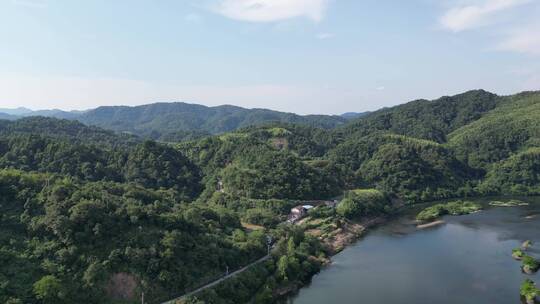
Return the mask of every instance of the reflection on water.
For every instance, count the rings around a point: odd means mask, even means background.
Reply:
[[[519,287],[524,278],[530,277],[540,283],[540,275],[526,276],[520,272],[520,263],[511,259],[511,250],[527,239],[532,240],[535,246],[531,253],[540,257],[540,216],[531,216],[540,213],[540,204],[536,203],[529,206],[510,208],[489,208],[483,212],[457,217],[445,217],[444,225],[421,230],[417,230],[410,216],[406,216],[395,220],[373,231],[355,245],[350,247],[335,257],[333,264],[314,277],[311,285],[301,290],[290,302],[296,304],[340,303],[395,304],[453,304],[457,303],[486,304],[502,303],[506,304],[519,303]]]

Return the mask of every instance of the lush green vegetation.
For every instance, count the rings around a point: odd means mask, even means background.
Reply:
[[[502,105],[479,119],[455,131],[449,135],[449,144],[454,150],[458,158],[473,167],[478,168],[489,169],[492,164],[503,160],[516,153],[528,148],[540,146],[540,126],[538,122],[540,115],[540,93],[524,93],[505,98]]]
[[[540,267],[540,262],[533,257],[528,255],[524,255],[522,259],[522,268],[524,272],[531,274],[537,271]]]
[[[266,235],[272,235],[276,243],[270,260],[229,281],[190,300],[194,303],[243,303],[253,299],[261,303],[271,303],[280,295],[306,282],[318,270],[330,252],[324,242],[351,222],[389,213],[395,205],[478,195],[531,195],[540,193],[540,123],[540,92],[501,97],[482,91],[473,91],[432,101],[417,101],[367,114],[342,127],[332,129],[345,121],[340,117],[304,117],[262,110],[247,110],[230,107],[207,108],[182,104],[161,104],[132,108],[101,108],[86,114],[86,122],[166,141],[190,139],[176,144],[163,144],[84,125],[78,122],[39,117],[0,122],[0,263],[0,303],[123,303],[118,289],[131,301],[143,292],[155,302],[176,296],[221,276],[227,268],[234,270],[266,255]],[[305,222],[292,226],[284,225],[291,208],[310,200],[332,199],[343,194],[343,199],[336,209],[324,206],[311,209]],[[425,222],[446,214],[464,214],[478,210],[479,206],[465,200],[429,207],[417,216]],[[530,259],[522,255],[531,268]],[[230,130],[234,132],[210,136]]]
[[[356,136],[363,136],[372,134],[377,131],[385,131],[391,133],[404,135],[417,138],[427,139],[441,143],[446,142],[449,133],[478,119],[501,103],[503,99],[491,93],[481,90],[468,92],[450,97],[443,97],[434,101],[422,100],[417,100],[398,106],[373,112],[357,120],[353,123],[345,127],[342,132],[346,134],[353,134]]]
[[[510,195],[521,194],[540,195],[540,148],[531,148],[514,155],[507,159],[493,164],[491,169],[487,174],[486,178],[479,187],[480,191],[487,194],[503,194]]]
[[[520,288],[520,295],[526,299],[527,303],[534,303],[536,298],[540,295],[540,289],[538,289],[533,281],[529,279],[526,279],[522,284]]]
[[[337,213],[342,216],[351,219],[387,213],[391,212],[391,202],[387,195],[378,190],[372,189],[359,189],[346,192],[344,198],[337,207]]]
[[[131,184],[121,184],[109,182],[87,182],[82,184],[68,178],[53,177],[10,170],[0,171],[0,181],[2,221],[2,233],[0,237],[0,250],[2,261],[10,268],[3,268],[2,286],[0,300],[18,299],[26,303],[36,302],[32,289],[35,283],[60,285],[63,290],[57,294],[54,303],[104,303],[106,296],[105,291],[115,273],[129,273],[137,281],[149,296],[156,299],[163,299],[188,289],[225,270],[226,266],[233,268],[239,267],[263,255],[266,249],[264,232],[244,232],[241,228],[239,218],[232,212],[223,208],[178,204],[176,190],[150,190]]]
[[[280,291],[284,293],[295,289],[299,286],[308,282],[312,275],[318,272],[327,255],[320,243],[316,238],[306,234],[298,227],[278,229],[275,235],[280,239],[273,250],[271,259],[262,265],[255,267],[231,280],[225,281],[215,288],[202,292],[188,300],[187,303],[194,304],[206,303],[225,304],[247,303],[254,299],[256,303],[274,303],[276,298],[276,290],[279,297]]]
[[[76,143],[91,143],[112,146],[128,146],[140,141],[138,138],[124,134],[116,134],[111,131],[107,131],[99,128],[86,126],[76,121],[64,120],[42,117],[29,117],[13,121],[0,121],[0,136],[5,137],[14,137],[17,135],[36,135],[48,137]]]
[[[416,217],[417,220],[422,221],[431,221],[445,215],[460,215],[472,213],[481,210],[481,206],[476,203],[468,201],[456,201],[443,204],[437,204],[426,208],[419,213]]]
[[[100,133],[95,134],[96,140],[90,136],[84,144],[77,139],[72,140],[67,136],[59,138],[60,132],[51,134],[42,130],[43,134],[0,133],[0,167],[18,169],[30,171],[57,173],[86,181],[98,181],[133,182],[149,188],[157,189],[164,188],[173,188],[189,199],[196,197],[201,191],[201,177],[200,170],[178,150],[149,141],[135,144],[125,147],[110,146],[109,138],[99,141]],[[63,125],[65,121],[57,121]],[[71,129],[71,124],[66,127]],[[46,126],[51,124],[46,122]]]
[[[463,196],[471,193],[468,178],[475,176],[475,172],[454,158],[452,152],[443,146],[434,142],[397,135],[378,134],[357,139],[348,140],[328,153],[331,163],[329,167],[333,168],[347,187],[370,186],[389,193],[397,193],[409,202],[414,202],[448,198],[454,196],[458,193]]]
[[[254,150],[248,152],[242,159],[227,166],[222,172],[222,179],[225,191],[234,195],[251,198],[266,199],[270,198],[287,199],[322,199],[330,197],[339,193],[336,180],[326,172],[305,164],[289,153],[281,152],[274,152],[266,150]]]
[[[516,248],[512,250],[512,256],[514,259],[521,260],[523,258],[525,254],[521,248]]]

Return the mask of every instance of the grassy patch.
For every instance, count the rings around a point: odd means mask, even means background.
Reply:
[[[254,231],[258,230],[262,230],[266,229],[262,226],[248,223],[242,222],[241,223],[242,227],[246,228],[246,229]]]
[[[285,136],[293,133],[288,130],[284,128],[276,127],[275,128],[271,128],[267,130],[273,137],[278,137]]]
[[[469,214],[481,210],[481,206],[476,203],[468,201],[456,201],[443,204],[437,204],[427,208],[421,211],[416,217],[417,220],[422,221],[432,221],[442,216],[447,215],[458,215]]]

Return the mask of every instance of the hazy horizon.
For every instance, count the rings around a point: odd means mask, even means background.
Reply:
[[[337,113],[301,113],[281,110],[268,107],[256,107],[242,106],[231,104],[226,104],[206,105],[201,103],[190,101],[158,101],[131,105],[129,104],[114,104],[98,106],[92,108],[80,109],[43,108],[32,108],[21,105],[14,107],[6,107],[0,106],[0,113],[4,110],[18,110],[20,109],[29,110],[33,112],[42,111],[58,110],[68,112],[83,112],[106,106],[115,107],[135,107],[156,104],[182,103],[192,105],[199,105],[207,107],[233,106],[248,109],[260,109],[269,110],[300,115],[334,115],[338,116],[343,114],[352,113],[360,113],[373,112],[382,109],[402,105],[417,100],[435,100],[443,97],[456,95],[468,92],[469,91],[460,92],[453,94],[443,95],[432,98],[417,98],[396,103],[396,104],[361,111],[357,111],[353,109]],[[500,94],[479,88],[474,90],[482,90],[499,95],[499,96],[519,94],[527,91],[514,92],[510,94]],[[531,91],[539,91],[537,90],[528,90]]]

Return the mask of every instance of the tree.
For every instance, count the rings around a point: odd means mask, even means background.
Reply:
[[[64,289],[62,282],[53,275],[47,275],[38,280],[34,285],[34,292],[37,298],[42,300],[45,304],[51,304],[64,303],[63,299],[65,298]]]
[[[296,245],[293,237],[290,237],[288,241],[287,250],[287,254],[291,256],[295,255],[294,254]]]
[[[286,255],[284,255],[280,257],[278,261],[277,268],[278,277],[283,281],[288,281],[288,272],[287,274],[288,266],[288,259]]]
[[[356,190],[353,190],[346,193],[344,198],[337,207],[336,212],[340,215],[347,218],[353,218],[380,214],[385,213],[388,208],[384,208],[390,205],[390,201],[386,195],[382,192],[374,189],[360,189]]]

